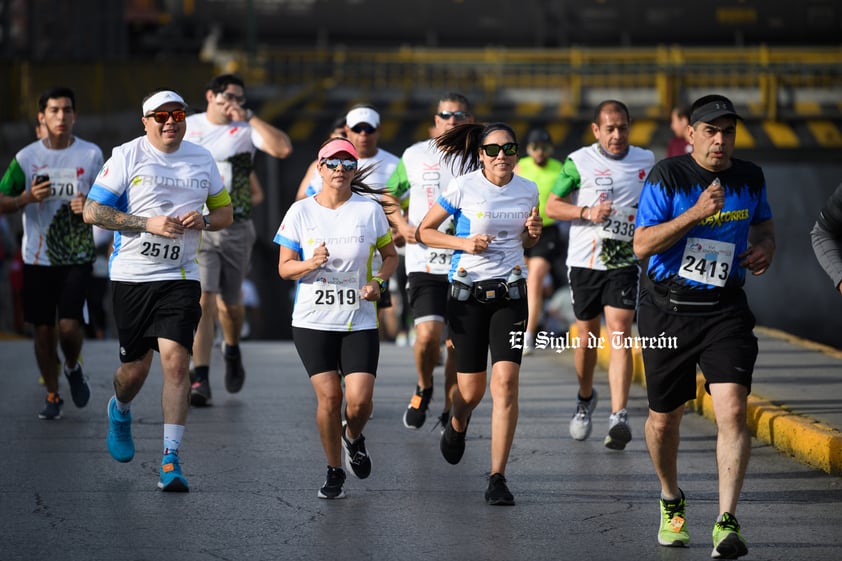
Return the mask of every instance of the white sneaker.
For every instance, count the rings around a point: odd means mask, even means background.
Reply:
[[[580,441],[586,440],[590,435],[592,431],[592,427],[591,416],[596,407],[598,400],[598,395],[595,389],[592,392],[592,397],[586,401],[579,399],[577,394],[577,404],[576,411],[570,422],[569,428],[570,436],[574,439]]]
[[[628,442],[632,439],[631,431],[628,422],[628,411],[624,408],[616,413],[612,413],[609,418],[609,430],[607,435],[604,440],[604,445],[608,448],[614,450],[623,450]]]

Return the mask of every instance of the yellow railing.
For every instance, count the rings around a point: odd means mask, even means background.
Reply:
[[[409,89],[416,88],[478,90],[492,99],[500,88],[557,89],[563,110],[572,115],[582,110],[586,92],[594,88],[611,88],[623,90],[649,90],[653,98],[652,109],[663,115],[685,97],[684,92],[697,89],[747,90],[752,117],[776,119],[793,90],[809,88],[842,93],[842,48],[725,47],[695,48],[662,46],[651,48],[609,49],[581,48],[532,50],[491,48],[485,49],[445,50],[422,48],[405,48],[389,51],[336,49],[332,50],[300,50],[280,49],[261,52],[250,67],[242,57],[236,58],[232,67],[243,73],[255,72],[260,79],[272,83],[309,83],[321,81],[329,87],[343,85],[368,90],[387,88]]]
[[[252,57],[237,53],[226,53],[225,62],[214,65],[191,59],[121,63],[0,63],[0,94],[5,103],[0,105],[0,121],[34,117],[34,98],[47,86],[61,83],[76,88],[85,112],[109,112],[134,109],[143,93],[162,84],[179,88],[191,99],[201,101],[202,87],[215,72],[232,71],[242,74],[249,86],[268,85],[325,90],[340,86],[355,89],[362,98],[374,90],[393,89],[409,92],[415,89],[460,90],[491,102],[502,88],[548,91],[558,99],[559,117],[584,117],[589,113],[589,92],[600,89],[617,90],[655,116],[663,117],[678,101],[685,101],[699,91],[740,90],[740,103],[747,107],[747,117],[772,120],[791,117],[790,109],[799,102],[794,93],[810,90],[842,111],[842,47],[832,48],[735,47],[697,48],[665,46],[649,48],[487,49],[452,50],[423,48],[402,48],[393,50],[333,49],[268,49]],[[812,101],[819,111],[821,102]]]

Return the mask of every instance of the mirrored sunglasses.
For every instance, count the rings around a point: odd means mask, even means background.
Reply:
[[[448,120],[452,118],[458,121],[466,120],[469,116],[469,113],[461,111],[450,112],[448,111],[442,111],[438,113],[437,112],[437,116],[444,120]]]
[[[358,162],[355,160],[344,160],[336,158],[331,158],[329,159],[322,159],[321,163],[331,170],[335,170],[341,165],[344,171],[353,171],[357,169]]]
[[[518,151],[518,143],[510,142],[502,145],[496,144],[487,144],[480,147],[488,157],[496,157],[502,149],[504,155],[509,156],[516,155]]]
[[[162,124],[167,122],[171,116],[175,122],[181,122],[185,120],[186,116],[186,112],[183,110],[175,110],[171,111],[156,111],[152,113],[146,115],[147,118],[153,118],[157,123]]]

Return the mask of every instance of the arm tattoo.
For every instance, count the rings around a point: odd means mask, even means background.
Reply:
[[[145,232],[146,228],[147,218],[133,215],[122,212],[111,206],[103,205],[88,199],[84,209],[84,217],[88,222],[109,230]]]

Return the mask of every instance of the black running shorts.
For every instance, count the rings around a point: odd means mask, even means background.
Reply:
[[[455,349],[457,371],[461,373],[487,372],[488,353],[490,348],[492,365],[499,361],[510,361],[521,365],[522,350],[520,346],[513,348],[512,341],[515,333],[523,332],[526,328],[527,312],[527,299],[505,300],[495,303],[481,303],[472,298],[462,302],[449,297],[447,304],[447,321],[449,328],[449,334]]]
[[[344,374],[357,373],[369,373],[376,376],[380,351],[379,334],[377,329],[353,331],[327,331],[293,327],[292,331],[294,343],[308,376],[326,372],[337,371]]]
[[[638,266],[634,266],[605,270],[597,270],[574,267],[569,268],[568,275],[575,317],[579,320],[586,321],[593,319],[601,315],[605,306],[610,306],[615,308],[633,310],[637,307],[639,274],[640,270]]]
[[[415,324],[430,321],[444,322],[447,311],[447,302],[449,290],[449,283],[446,275],[438,275],[421,272],[413,272],[408,275],[407,292],[409,301]]]
[[[655,306],[648,298],[643,297],[638,312],[638,330],[641,337],[646,337],[651,341],[652,347],[642,349],[649,406],[654,411],[666,413],[697,397],[696,380],[697,364],[705,378],[705,389],[709,392],[709,385],[713,383],[736,383],[746,386],[750,392],[753,370],[758,352],[757,340],[753,333],[755,318],[746,304],[735,307],[729,307],[720,313],[709,315],[674,314],[665,312]]]
[[[139,283],[112,281],[113,308],[120,346],[120,360],[125,363],[139,360],[150,350],[158,350],[158,338],[170,339],[182,345],[192,354],[194,334],[201,316],[200,296],[201,290],[199,281],[187,280],[171,280]]]
[[[83,312],[87,288],[92,274],[92,264],[57,266],[42,266],[25,264],[23,268],[23,286],[22,290],[24,313],[24,320],[36,326],[45,325],[55,326],[56,319],[69,319],[83,321]]]

